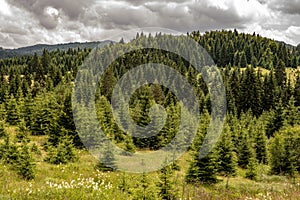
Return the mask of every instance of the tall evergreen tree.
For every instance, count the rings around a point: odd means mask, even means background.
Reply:
[[[160,171],[159,180],[160,180],[157,184],[157,185],[159,189],[158,196],[162,198],[161,199],[165,200],[169,200],[176,199],[176,192],[174,189],[174,183],[172,179],[173,174],[173,170],[171,165],[163,167]]]
[[[237,163],[236,156],[234,152],[233,144],[231,138],[230,129],[228,125],[225,125],[222,136],[220,137],[219,142],[217,146],[216,153],[217,151],[217,169],[218,173],[219,173],[226,176],[234,176],[236,175],[236,171]]]
[[[216,183],[218,180],[216,176],[216,165],[215,156],[212,151],[206,156],[202,158],[199,157],[199,152],[197,151],[198,152],[193,152],[193,158],[189,166],[188,171],[186,175],[186,181],[189,183],[199,183],[209,184]]]

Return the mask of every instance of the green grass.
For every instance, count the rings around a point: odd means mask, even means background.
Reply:
[[[36,175],[35,180],[29,181],[25,181],[18,177],[15,172],[5,165],[0,165],[0,199],[98,199],[109,200],[113,199],[128,200],[133,199],[142,192],[139,189],[141,174],[125,174],[125,179],[123,172],[114,172],[104,173],[96,170],[95,167],[98,161],[88,152],[78,150],[79,159],[75,162],[64,165],[53,165],[42,161],[46,154],[42,149],[42,155],[35,155],[36,163]],[[299,199],[300,195],[300,177],[293,181],[281,176],[268,176],[268,166],[259,166],[259,181],[256,182],[243,178],[245,171],[241,169],[238,170],[238,176],[230,178],[218,177],[221,181],[215,185],[208,186],[200,185],[187,185],[184,180],[184,175],[188,167],[189,154],[185,154],[180,158],[179,163],[181,170],[175,173],[174,178],[175,182],[174,186],[179,198],[186,199],[295,199]],[[157,193],[156,183],[159,181],[157,171],[146,175],[149,183],[149,193],[153,194]],[[46,139],[45,137],[31,137],[31,143],[36,143],[41,150],[41,146]],[[123,192],[120,187],[123,179],[126,180],[127,191]],[[14,134],[14,128],[10,128],[9,132]]]

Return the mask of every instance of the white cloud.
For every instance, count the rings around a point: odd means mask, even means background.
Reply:
[[[0,0],[0,14],[3,15],[11,15],[11,11],[9,6],[5,0]]]
[[[292,0],[286,3],[276,0],[146,0],[81,0],[77,1],[69,0],[29,0],[25,1],[13,0],[0,0],[0,45],[7,48],[25,46],[40,43],[60,43],[74,41],[90,41],[107,39],[107,37],[123,30],[145,27],[160,27],[172,29],[186,33],[187,31],[198,30],[202,32],[210,30],[221,29],[231,29],[236,28],[242,31],[251,33],[255,32],[268,37],[294,44],[300,43],[299,33],[300,21],[300,14],[293,9],[297,7],[299,0]]]

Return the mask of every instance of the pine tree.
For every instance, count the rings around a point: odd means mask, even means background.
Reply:
[[[257,161],[255,157],[251,157],[249,160],[249,163],[247,165],[246,178],[250,179],[251,180],[257,180],[257,174],[258,176],[257,167]]]
[[[37,53],[36,52],[32,58],[31,65],[32,69],[35,73],[34,80],[35,81],[43,85],[44,79],[45,79],[44,74],[44,72],[42,64],[40,59]]]
[[[300,104],[300,71],[296,72],[298,73],[297,76],[295,85],[293,95],[294,93],[295,102],[295,106],[298,106],[299,108]]]
[[[172,179],[173,173],[172,165],[168,165],[170,166],[166,166],[161,169],[160,172],[159,178],[160,180],[157,185],[159,189],[159,191],[158,196],[162,198],[161,199],[165,200],[169,200],[176,199],[176,192],[174,189],[174,183]]]
[[[264,128],[261,122],[259,122],[255,131],[255,145],[254,150],[255,148],[256,159],[257,159],[259,163],[267,164],[268,160],[267,140],[267,139]]]
[[[219,173],[226,176],[235,176],[236,174],[236,169],[237,165],[236,156],[233,150],[234,150],[231,138],[230,129],[228,125],[225,125],[222,135],[220,138],[217,148],[217,165],[218,165],[217,169],[218,173]]]
[[[43,53],[41,59],[41,63],[43,71],[43,74],[47,74],[51,63],[51,59],[49,54],[47,50],[45,49],[44,48]]]
[[[193,152],[193,158],[189,166],[188,171],[186,175],[186,181],[189,183],[199,183],[210,184],[215,183],[218,181],[216,175],[216,165],[215,158],[212,152],[211,152],[206,156],[202,158],[199,157],[199,152]]]
[[[99,159],[99,163],[97,164],[97,168],[103,171],[113,171],[115,170],[117,166],[116,165],[116,160],[113,151],[112,147],[109,141],[107,141],[103,149],[102,147],[103,152],[102,152],[100,157]]]
[[[299,123],[299,117],[300,119],[299,111],[298,107],[295,107],[295,100],[293,96],[290,99],[288,104],[285,110],[284,109],[283,114],[284,124],[287,126],[293,126]]]
[[[299,168],[299,166],[297,166],[297,156],[295,151],[297,151],[295,148],[299,147],[299,142],[297,146],[295,144],[294,146],[295,140],[297,138],[292,137],[292,135],[290,134],[285,136],[284,146],[285,148],[285,163],[284,161],[285,166],[284,168],[285,174],[292,178],[295,178],[297,172],[297,168]]]
[[[60,138],[59,144],[58,142],[57,147],[52,146],[48,146],[48,154],[44,161],[46,161],[52,164],[65,164],[71,162],[72,162],[78,159],[77,154],[76,156],[76,151],[71,139],[69,137],[65,136],[66,137]]]
[[[58,124],[59,126],[64,128],[65,131],[66,129],[66,135],[70,136],[72,138],[73,142],[73,144],[77,147],[82,147],[83,145],[81,142],[81,140],[76,130],[76,127],[73,118],[72,102],[70,101],[72,100],[71,93],[70,94],[67,90],[67,94],[65,94],[65,97],[63,101],[63,106],[58,120]]]
[[[243,68],[247,67],[247,59],[245,53],[246,52],[241,52],[240,55],[239,65],[242,69]]]
[[[28,128],[26,126],[25,120],[23,119],[21,119],[18,125],[19,132],[17,133],[16,138],[18,141],[19,142],[25,141],[29,142],[28,133]]]
[[[35,166],[34,160],[30,152],[27,144],[25,143],[23,143],[19,152],[19,154],[17,162],[15,165],[15,168],[17,172],[17,174],[27,180],[30,180],[35,178]]]
[[[280,134],[276,134],[274,138],[271,140],[270,145],[270,159],[271,173],[276,175],[281,174],[284,169],[285,155],[284,143],[284,139]]]
[[[9,100],[7,104],[7,110],[6,108],[7,118],[7,122],[11,124],[12,125],[17,125],[20,119],[20,114],[19,107],[15,98],[13,95],[11,95]]]
[[[276,106],[275,111],[273,116],[270,116],[269,120],[268,120],[266,129],[266,133],[268,137],[269,138],[273,136],[276,131],[280,130],[280,128],[284,125],[283,112],[284,108],[283,110],[282,100],[280,99]]]
[[[133,193],[132,198],[134,200],[151,200],[158,199],[157,195],[156,194],[156,188],[153,188],[147,175],[145,174],[147,173],[142,173],[140,176],[139,181],[136,185],[136,186],[132,193]]]
[[[6,131],[5,130],[5,122],[4,121],[0,121],[0,139],[6,137],[7,135]]]
[[[283,88],[284,87],[286,82],[286,78],[285,63],[281,60],[280,59],[278,63],[275,67],[275,77],[277,81],[278,86],[279,86]]]
[[[253,153],[254,153],[252,148],[251,145],[250,141],[247,135],[243,135],[241,139],[240,144],[238,151],[238,164],[240,167],[245,169],[249,163],[251,157],[253,157]]]

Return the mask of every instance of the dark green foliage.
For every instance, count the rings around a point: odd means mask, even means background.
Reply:
[[[226,125],[222,134],[222,135],[219,140],[216,151],[217,155],[217,170],[221,175],[230,176],[236,176],[237,159],[235,154],[229,127]]]
[[[26,126],[25,120],[23,119],[21,119],[18,125],[18,129],[19,129],[18,133],[16,134],[16,138],[18,142],[26,141],[29,142],[28,133],[28,128]]]
[[[11,124],[12,125],[17,125],[20,119],[20,112],[19,107],[16,100],[12,94],[10,97],[10,98],[7,103],[6,110],[7,118],[7,122]]]
[[[216,176],[216,161],[214,156],[212,152],[208,155],[202,158],[199,157],[199,152],[193,152],[193,159],[190,163],[188,171],[186,175],[186,180],[188,183],[211,184],[216,183],[218,180]]]
[[[283,113],[284,111],[281,99],[280,99],[276,106],[274,113],[274,115],[271,115],[268,121],[266,129],[266,133],[269,138],[273,136],[276,131],[280,130],[280,129],[284,124]]]
[[[256,158],[257,159],[259,163],[266,164],[268,163],[268,155],[267,144],[268,140],[265,133],[264,126],[263,127],[262,123],[258,122],[258,124],[256,124],[257,129],[255,129],[254,147]]]
[[[27,180],[29,180],[34,179],[35,175],[35,165],[34,160],[30,152],[27,144],[23,143],[20,149],[18,158],[17,162],[14,167],[18,175]]]
[[[238,164],[240,167],[245,169],[249,163],[251,156],[252,158],[254,153],[252,148],[251,146],[251,143],[247,135],[242,135],[238,151]]]
[[[300,106],[300,73],[298,70],[298,72],[295,85],[294,90],[295,106]]]
[[[42,154],[39,148],[36,143],[33,143],[30,149],[31,152],[37,155],[41,156]]]
[[[58,122],[58,126],[63,128],[65,132],[64,133],[65,136],[69,136],[73,141],[74,146],[80,148],[83,146],[83,145],[79,136],[76,130],[75,124],[73,118],[73,114],[71,98],[71,92],[67,91],[66,90],[65,96],[63,100],[63,103],[61,112],[59,113]],[[59,138],[59,134],[58,136],[54,134],[49,134],[53,137],[51,139],[54,145]]]
[[[44,161],[46,161],[52,164],[64,164],[75,161],[78,158],[76,154],[75,148],[72,142],[69,137],[65,137],[61,138],[57,146],[58,147],[48,146],[48,154]]]
[[[151,183],[147,174],[146,173],[142,173],[139,177],[139,181],[137,185],[135,187],[133,191],[132,199],[135,200],[151,200],[158,199],[157,195],[156,197],[156,192],[155,188],[152,187]]]
[[[258,173],[257,170],[257,165],[258,165],[257,161],[255,157],[252,157],[249,159],[249,163],[247,165],[246,178],[250,179],[251,180],[257,180]]]
[[[13,170],[25,180],[29,180],[34,179],[35,175],[35,162],[29,150],[28,145],[25,140],[21,145],[16,145],[11,143],[10,140],[9,136],[6,136],[5,139],[4,144],[0,143],[0,160],[6,164],[8,164],[11,168]]]
[[[7,134],[5,130],[5,122],[4,121],[0,121],[0,139],[7,136]]]
[[[241,52],[240,55],[239,66],[243,68],[247,67],[247,59],[245,53],[246,52]]]
[[[275,67],[275,77],[277,81],[278,86],[284,87],[286,82],[286,76],[285,67],[285,63],[281,60],[280,59],[278,63]]]

